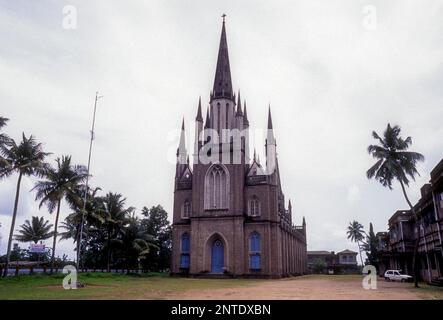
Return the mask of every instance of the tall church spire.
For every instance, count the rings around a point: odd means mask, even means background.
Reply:
[[[270,130],[274,129],[273,128],[272,122],[271,109],[269,104],[268,115],[268,125],[267,129]]]
[[[230,68],[226,35],[225,22],[225,15],[223,15],[223,21],[218,56],[216,71],[213,90],[213,98],[225,98],[232,99],[233,92],[232,85]]]

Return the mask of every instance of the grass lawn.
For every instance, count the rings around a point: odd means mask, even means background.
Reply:
[[[62,286],[63,274],[51,275],[29,275],[0,279],[0,300],[7,299],[198,299],[257,299],[261,300],[278,299],[338,299],[342,300],[363,299],[392,299],[397,300],[420,299],[443,299],[443,288],[433,287],[423,284],[417,289],[410,283],[389,282],[379,279],[377,290],[364,290],[361,285],[362,275],[315,275],[275,280],[225,279],[202,279],[170,277],[166,274],[128,275],[122,274],[95,273],[80,274],[79,280],[87,287],[75,290],[65,290]]]
[[[0,300],[11,299],[167,299],[169,295],[192,289],[230,288],[240,286],[244,287],[258,282],[257,280],[237,279],[200,279],[169,277],[167,274],[160,274],[134,275],[99,273],[86,273],[80,274],[78,280],[87,286],[84,288],[73,290],[65,290],[62,286],[62,281],[65,275],[63,274],[49,275],[27,275],[16,277],[12,277],[5,279],[0,279]]]

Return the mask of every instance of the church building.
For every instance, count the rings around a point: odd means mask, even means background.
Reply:
[[[300,218],[302,225],[293,225],[291,201],[286,202],[281,186],[281,179],[276,152],[276,145],[270,108],[268,114],[267,134],[265,142],[266,158],[265,165],[261,164],[255,153],[250,159],[249,136],[249,125],[246,102],[241,100],[240,91],[236,96],[232,84],[224,16],[214,83],[204,121],[201,100],[199,100],[195,122],[195,139],[191,164],[185,141],[185,127],[183,122],[179,146],[177,152],[177,162],[174,188],[173,233],[171,275],[207,276],[212,275],[231,277],[255,277],[276,278],[307,273],[306,227],[305,218]]]

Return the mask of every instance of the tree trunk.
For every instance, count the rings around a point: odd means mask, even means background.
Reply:
[[[413,257],[412,264],[414,276],[414,285],[417,289],[419,287],[418,282],[419,275],[418,260],[417,258],[419,245],[420,241],[420,232],[417,232],[417,238],[414,245]],[[418,217],[416,216],[414,208],[407,195],[404,184],[401,180],[399,180],[402,188],[403,194],[409,206],[415,221],[416,222],[418,221]]]
[[[361,252],[362,250],[359,242],[357,242],[359,249],[359,253],[362,266],[363,268],[364,266],[364,265]]]
[[[20,190],[21,181],[22,177],[22,173],[19,173],[19,176],[17,182],[15,199],[13,212],[11,225],[7,249],[6,260],[4,273],[4,277],[6,277],[8,273],[8,271],[10,260],[11,247],[13,238],[13,236],[15,225],[17,213],[18,205]]]
[[[57,209],[55,222],[54,229],[53,245],[52,249],[51,266],[50,272],[52,275],[55,264],[55,252],[56,248],[57,230],[59,217],[61,200],[59,198],[57,205]]]
[[[111,245],[110,233],[108,229],[108,233],[107,246],[108,247],[107,254],[107,271],[109,274],[110,270],[111,254],[111,250],[110,243]]]

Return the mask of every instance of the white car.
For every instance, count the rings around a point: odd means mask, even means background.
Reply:
[[[384,275],[385,280],[390,281],[396,281],[407,282],[412,280],[413,278],[412,276],[403,274],[398,270],[387,270]]]

